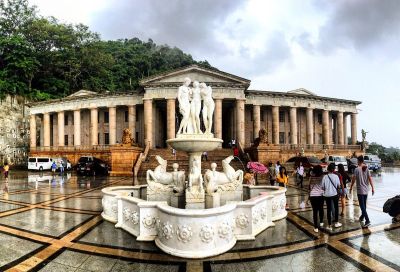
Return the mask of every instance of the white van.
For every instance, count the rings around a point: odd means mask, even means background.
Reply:
[[[329,165],[331,163],[335,163],[336,169],[337,170],[338,170],[338,166],[339,164],[343,164],[345,172],[346,171],[348,171],[348,166],[346,158],[343,156],[327,156],[328,160],[325,162]]]
[[[28,160],[28,170],[37,170],[41,171],[46,170],[50,170],[53,162],[53,159],[48,157],[29,157]]]

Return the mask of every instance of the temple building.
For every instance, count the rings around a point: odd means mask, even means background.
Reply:
[[[250,80],[221,71],[193,65],[142,79],[138,90],[121,93],[98,93],[82,90],[62,99],[39,102],[29,104],[30,110],[30,150],[36,154],[41,152],[60,151],[70,152],[80,150],[106,150],[110,147],[121,142],[123,129],[129,128],[138,147],[145,147],[147,143],[150,148],[167,148],[166,140],[175,137],[181,117],[176,97],[178,88],[187,77],[194,81],[204,82],[212,87],[215,104],[213,132],[215,137],[223,139],[223,147],[228,147],[232,139],[243,148],[250,147],[258,136],[258,132],[263,128],[267,131],[267,139],[270,144],[285,150],[292,150],[294,154],[301,149],[306,151],[339,150],[353,153],[361,148],[357,145],[357,106],[362,102],[335,98],[322,97],[305,89],[301,89],[285,92],[275,92],[259,90],[249,90]]]

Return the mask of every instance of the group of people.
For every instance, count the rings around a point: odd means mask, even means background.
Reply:
[[[320,228],[324,227],[324,203],[326,203],[327,208],[328,230],[332,230],[332,226],[336,228],[343,226],[339,221],[339,198],[341,201],[341,215],[344,216],[345,204],[345,199],[349,197],[347,195],[348,191],[346,185],[351,182],[349,195],[351,195],[354,184],[355,182],[357,185],[357,194],[361,212],[359,219],[363,227],[367,227],[371,224],[366,209],[366,203],[370,185],[372,189],[372,194],[374,194],[374,187],[371,176],[366,165],[365,166],[363,156],[358,156],[358,167],[355,169],[353,177],[351,179],[344,169],[343,165],[339,164],[338,171],[334,171],[336,167],[334,163],[328,165],[328,173],[324,175],[322,167],[318,165],[312,168],[309,186],[309,198],[313,211],[313,217],[314,231],[318,232]]]
[[[57,164],[58,163],[54,160],[51,166],[51,169],[53,173],[54,174],[58,168],[60,171],[61,176],[64,172],[64,164],[62,160]]]

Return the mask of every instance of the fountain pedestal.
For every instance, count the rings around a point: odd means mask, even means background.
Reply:
[[[186,151],[189,156],[189,169],[187,185],[185,193],[185,209],[205,209],[205,192],[203,186],[203,180],[201,168],[201,156],[203,152],[213,151],[220,146],[223,141],[224,140],[215,138],[213,134],[178,134],[176,138],[167,140],[167,143],[173,148],[180,151]]]

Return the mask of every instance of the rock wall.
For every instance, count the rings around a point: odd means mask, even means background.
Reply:
[[[26,166],[29,143],[29,116],[28,109],[25,105],[26,101],[25,98],[18,96],[13,96],[7,95],[6,97],[0,100],[0,165],[2,165],[6,162],[15,166]]]

